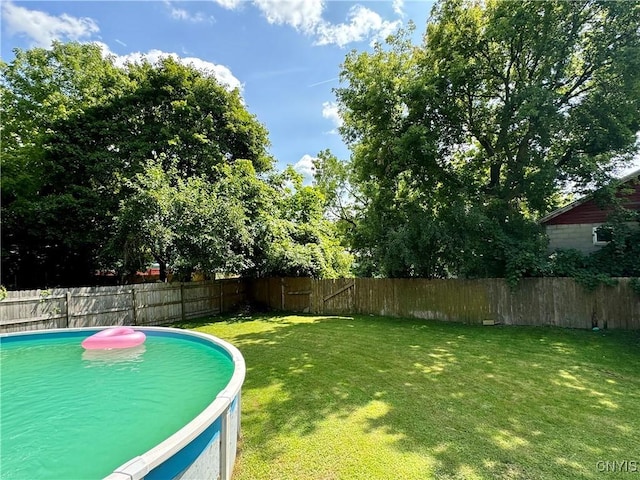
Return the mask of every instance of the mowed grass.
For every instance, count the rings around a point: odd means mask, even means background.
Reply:
[[[258,479],[594,479],[633,478],[634,464],[640,471],[640,334],[627,332],[603,332],[527,327],[485,327],[430,321],[368,317],[258,316],[246,320],[230,319],[208,324],[184,325],[228,340],[241,350],[247,366],[242,405],[242,435],[233,480]]]

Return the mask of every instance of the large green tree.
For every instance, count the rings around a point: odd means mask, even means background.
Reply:
[[[342,133],[352,150],[351,164],[359,190],[367,199],[354,238],[366,273],[398,276],[495,275],[520,275],[533,272],[545,244],[534,220],[557,205],[564,187],[588,188],[605,182],[615,167],[628,161],[637,150],[636,135],[640,126],[640,5],[632,2],[574,1],[486,1],[442,0],[434,7],[422,45],[415,46],[402,35],[392,39],[388,47],[377,46],[372,53],[350,53],[343,64],[342,79],[348,84],[336,91],[344,121]]]
[[[162,279],[169,271],[186,280],[195,270],[211,275],[221,272],[334,276],[348,271],[348,257],[337,241],[331,225],[321,216],[326,203],[318,189],[304,186],[290,174],[274,174],[266,128],[248,111],[238,90],[228,91],[211,76],[169,58],[154,64],[144,62],[119,68],[94,45],[55,44],[52,50],[17,50],[15,60],[2,66],[2,147],[3,175],[2,282],[14,287],[91,284],[95,270],[117,270],[120,279],[154,261],[160,263]]]
[[[253,276],[310,276],[318,278],[335,278],[351,275],[352,258],[341,242],[340,231],[335,222],[327,218],[327,210],[330,205],[323,190],[317,186],[303,185],[302,176],[289,167],[284,172],[273,175],[268,181],[269,187],[267,208],[263,210],[257,223],[254,265],[250,272]]]
[[[116,229],[113,222],[123,201],[138,194],[137,185],[127,181],[145,173],[149,159],[153,160],[165,173],[184,178],[196,177],[213,184],[225,182],[224,167],[245,160],[251,163],[254,173],[271,169],[272,160],[265,150],[268,145],[267,131],[245,108],[238,91],[227,91],[213,78],[171,59],[165,59],[156,65],[146,63],[128,66],[129,77],[134,86],[132,90],[56,125],[48,139],[45,159],[52,167],[46,177],[47,191],[37,200],[57,212],[58,199],[67,199],[71,188],[80,191],[74,198],[77,213],[71,221],[77,228],[79,218],[85,218],[90,223],[77,230],[76,236],[64,235],[65,243],[76,237],[78,242],[70,246],[69,251],[78,252],[77,243],[85,242],[93,248],[87,250],[87,256],[102,267],[118,264],[131,273],[135,266],[130,260],[140,256],[128,256],[126,263],[122,258],[123,248],[113,248],[113,242],[101,242],[90,236],[110,238]],[[198,242],[197,234],[208,235],[204,230],[194,230],[191,237],[194,243]],[[167,265],[165,258],[153,258],[163,267]],[[64,229],[64,221],[59,220],[53,225]],[[188,264],[181,255],[182,270]],[[86,209],[87,199],[91,199],[92,208]]]
[[[302,185],[302,177],[290,168],[281,173],[273,173],[265,180],[258,178],[250,162],[243,160],[219,166],[220,179],[211,183],[203,176],[182,177],[175,167],[167,171],[160,160],[149,162],[144,171],[128,183],[134,193],[123,200],[117,218],[117,232],[111,246],[123,272],[136,271],[152,257],[160,266],[160,278],[164,279],[169,268],[180,278],[187,279],[196,271],[212,277],[217,273],[236,273],[255,276],[309,276],[331,278],[348,275],[352,259],[339,242],[334,224],[325,218],[326,202],[320,188]]]
[[[238,91],[227,91],[212,77],[167,58],[154,65],[144,62],[119,69],[93,45],[55,44],[53,50],[36,49],[25,52],[18,50],[14,61],[3,66],[3,94],[10,102],[3,102],[3,118],[7,119],[3,133],[3,194],[3,282],[18,280],[21,285],[88,283],[95,269],[123,264],[122,251],[112,248],[122,201],[139,193],[131,182],[141,174],[146,174],[149,160],[161,161],[163,170],[185,178],[197,177],[214,185],[225,181],[224,166],[247,160],[258,173],[271,169],[272,161],[266,150],[268,142],[266,129],[246,109]]]
[[[252,165],[245,160],[219,166],[220,173],[218,181],[210,182],[203,176],[183,176],[175,166],[166,171],[160,160],[148,162],[143,171],[127,182],[131,193],[121,201],[115,224],[116,235],[112,237],[111,246],[113,257],[120,261],[119,269],[124,273],[132,273],[144,266],[151,258],[160,265],[160,280],[166,280],[169,267],[178,278],[187,279],[196,271],[209,275],[219,273],[243,272],[249,265],[253,241],[247,194],[253,197],[256,193],[249,191],[257,181]]]
[[[115,67],[109,59],[103,58],[100,48],[94,45],[71,43],[54,43],[51,49],[15,50],[15,57],[10,63],[0,62],[0,90],[2,97],[0,108],[0,159],[2,170],[2,282],[6,284],[31,286],[56,282],[56,277],[68,273],[76,276],[78,282],[85,283],[91,268],[87,248],[91,241],[78,241],[76,228],[83,224],[83,220],[91,222],[92,214],[85,214],[100,195],[84,199],[85,208],[80,217],[75,207],[78,192],[71,187],[65,196],[57,196],[51,205],[41,201],[50,186],[48,179],[58,171],[64,178],[65,169],[48,162],[48,143],[57,125],[70,120],[130,90],[132,86],[126,72]],[[74,183],[65,177],[63,185]],[[66,224],[58,229],[58,221]],[[95,228],[85,234],[90,237]]]

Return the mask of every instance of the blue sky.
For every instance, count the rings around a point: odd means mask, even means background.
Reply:
[[[48,47],[53,39],[65,41],[99,42],[105,51],[114,54],[120,63],[145,56],[152,60],[162,55],[172,54],[198,67],[212,71],[222,83],[241,88],[247,107],[270,131],[271,149],[280,169],[290,163],[303,173],[309,175],[310,159],[327,147],[340,158],[348,158],[349,153],[336,131],[339,121],[332,89],[339,86],[338,77],[341,63],[350,50],[367,51],[374,42],[412,21],[417,24],[416,41],[420,41],[433,2],[398,0],[361,2],[316,0],[280,0],[124,1],[16,1],[2,0],[1,53],[3,61],[12,61],[14,48]]]

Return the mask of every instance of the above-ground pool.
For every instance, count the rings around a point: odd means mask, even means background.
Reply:
[[[240,391],[245,373],[244,360],[235,347],[210,335],[170,328],[146,327],[136,329],[146,333],[146,342],[136,347],[111,350],[84,350],[80,343],[99,329],[65,329],[0,335],[0,422],[0,477],[4,480],[33,478],[44,479],[97,479],[106,477],[112,480],[230,478],[235,457],[240,418]]]

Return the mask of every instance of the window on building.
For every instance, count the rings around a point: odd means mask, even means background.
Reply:
[[[600,226],[593,228],[593,245],[605,245],[609,243],[612,239],[612,227],[607,227]]]

